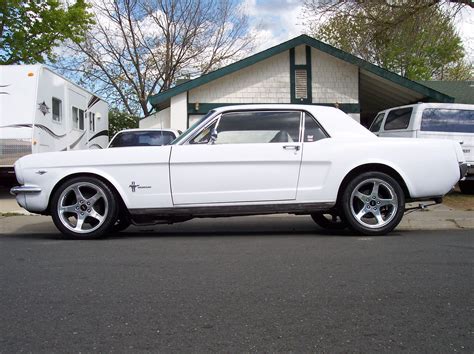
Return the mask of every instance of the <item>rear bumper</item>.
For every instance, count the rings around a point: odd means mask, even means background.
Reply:
[[[459,163],[460,176],[460,180],[461,179],[465,178],[468,173],[468,171],[472,170],[471,165],[466,162],[462,162],[464,163]]]

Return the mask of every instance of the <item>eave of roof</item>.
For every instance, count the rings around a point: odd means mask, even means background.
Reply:
[[[370,72],[421,94],[439,102],[453,102],[454,98],[416,82],[384,69],[339,49],[315,39],[306,35],[301,35],[275,46],[229,65],[176,86],[168,90],[152,96],[149,99],[150,105],[157,106],[167,101],[172,97],[195,88],[252,65],[256,63],[300,45],[308,45],[316,49],[364,69]]]

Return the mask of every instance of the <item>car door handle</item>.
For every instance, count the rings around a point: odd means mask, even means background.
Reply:
[[[298,145],[285,145],[284,144],[283,149],[288,150],[296,150],[296,151],[300,150],[300,146]]]

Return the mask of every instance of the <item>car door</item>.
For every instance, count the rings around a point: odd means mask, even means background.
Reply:
[[[173,145],[170,160],[170,175],[173,203],[176,205],[191,204],[267,202],[295,200],[301,161],[301,111],[241,111],[239,112],[227,112],[216,118],[183,145]]]

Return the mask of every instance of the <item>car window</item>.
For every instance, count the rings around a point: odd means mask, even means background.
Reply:
[[[232,144],[255,143],[271,143],[294,142],[299,142],[300,126],[301,113],[296,111],[285,112],[281,111],[256,111],[252,112],[231,112],[222,115],[217,126],[217,134],[216,144]]]
[[[474,133],[474,110],[446,109],[432,108],[424,110],[422,115],[421,130],[424,131],[452,132],[469,133]]]
[[[175,138],[175,134],[173,132],[165,131],[148,131],[144,132],[135,131],[131,132],[124,132],[117,135],[111,142],[109,147],[118,147],[141,146],[156,146],[167,145],[171,143]]]
[[[377,115],[370,127],[370,131],[373,132],[377,132],[380,130],[381,126],[385,113],[381,113]]]
[[[323,139],[327,138],[327,136],[315,119],[309,113],[305,113],[305,123],[304,138],[304,142],[314,142]]]
[[[410,107],[408,108],[396,109],[389,112],[384,126],[384,130],[397,130],[404,129],[408,128],[412,112],[412,108]]]
[[[197,134],[194,138],[189,141],[190,144],[208,144],[210,141],[212,132],[213,132],[217,124],[218,120],[215,120],[214,122],[206,127]]]
[[[189,134],[198,126],[216,112],[214,110],[210,110],[207,114],[194,122],[188,129],[181,133],[180,132],[180,136],[175,139],[172,143],[172,145],[176,145],[180,142],[188,138]]]

